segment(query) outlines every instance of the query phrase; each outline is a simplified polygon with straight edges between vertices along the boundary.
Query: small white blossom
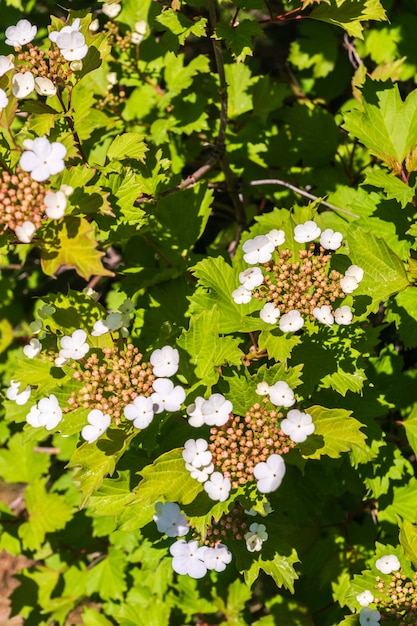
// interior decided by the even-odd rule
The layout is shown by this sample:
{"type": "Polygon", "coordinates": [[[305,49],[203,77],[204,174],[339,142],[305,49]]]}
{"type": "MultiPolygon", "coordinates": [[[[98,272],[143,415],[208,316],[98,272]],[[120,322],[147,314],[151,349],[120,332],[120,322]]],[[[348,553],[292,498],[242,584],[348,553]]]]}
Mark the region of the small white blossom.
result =
{"type": "Polygon", "coordinates": [[[401,565],[399,559],[394,554],[388,554],[390,555],[385,555],[377,560],[375,563],[376,568],[381,572],[385,574],[389,574],[400,569],[401,565]]]}
{"type": "Polygon", "coordinates": [[[42,344],[41,343],[38,339],[34,338],[25,346],[24,345],[23,351],[26,357],[31,358],[31,359],[37,356],[40,352],[42,348],[42,344]]]}
{"type": "Polygon", "coordinates": [[[29,326],[32,334],[38,334],[43,328],[43,324],[42,320],[36,320],[32,322],[31,322],[29,326]]]}
{"type": "Polygon", "coordinates": [[[51,96],[56,95],[57,89],[53,82],[49,78],[45,77],[37,76],[34,81],[34,88],[36,92],[40,95],[45,96],[51,96]]]}
{"type": "Polygon", "coordinates": [[[135,23],[134,30],[131,35],[131,40],[133,44],[140,44],[143,40],[146,34],[147,30],[147,22],[142,20],[135,23]]]}
{"type": "Polygon", "coordinates": [[[20,387],[21,383],[11,380],[10,385],[6,392],[6,398],[14,402],[18,405],[24,405],[28,401],[31,394],[31,388],[28,384],[24,391],[20,391],[20,387]]]}
{"type": "Polygon", "coordinates": [[[281,456],[273,453],[267,460],[266,462],[261,462],[255,465],[254,470],[254,475],[257,481],[257,488],[262,493],[267,493],[275,491],[280,485],[285,474],[286,469],[285,464],[281,456]]]}
{"type": "Polygon", "coordinates": [[[93,326],[92,336],[101,336],[109,332],[112,332],[121,328],[124,326],[125,322],[129,323],[129,320],[126,320],[124,315],[119,312],[114,312],[107,315],[104,321],[99,319],[93,326]]]}
{"type": "Polygon", "coordinates": [[[151,396],[154,405],[153,409],[156,414],[160,413],[165,410],[171,412],[179,411],[183,402],[184,402],[186,395],[184,389],[180,386],[174,386],[171,380],[164,378],[159,378],[154,381],[152,387],[153,385],[154,392],[151,396]]]}
{"type": "Polygon", "coordinates": [[[59,356],[54,359],[54,363],[56,367],[62,367],[66,365],[68,363],[69,359],[62,357],[59,356]]]}
{"type": "Polygon", "coordinates": [[[298,443],[304,442],[310,434],[314,433],[315,427],[312,422],[312,418],[310,414],[302,412],[296,409],[293,409],[287,412],[287,417],[281,421],[280,428],[286,435],[288,435],[293,442],[298,443]]]}
{"type": "Polygon", "coordinates": [[[371,603],[374,601],[374,597],[371,591],[369,590],[364,590],[364,591],[357,595],[356,598],[357,601],[361,606],[366,607],[371,603]]]}
{"type": "Polygon", "coordinates": [[[272,324],[276,324],[277,321],[280,315],[280,311],[274,304],[269,302],[270,303],[266,303],[260,311],[259,314],[262,320],[266,323],[272,324]]]}
{"type": "Polygon", "coordinates": [[[67,203],[67,198],[64,192],[60,191],[54,192],[49,190],[45,195],[44,199],[44,203],[46,207],[45,214],[51,219],[60,219],[64,216],[67,203]]]}
{"type": "Polygon", "coordinates": [[[103,414],[101,410],[95,409],[90,411],[87,417],[89,424],[84,427],[81,432],[82,437],[89,443],[92,443],[98,439],[107,429],[110,425],[111,421],[111,417],[107,414],[103,414]]]}
{"type": "Polygon", "coordinates": [[[66,359],[80,360],[87,354],[90,348],[86,342],[87,335],[85,331],[81,329],[78,329],[73,332],[71,336],[65,336],[61,338],[61,348],[59,352],[59,357],[66,359]]]}
{"type": "Polygon", "coordinates": [[[285,242],[285,234],[283,230],[280,230],[274,229],[269,232],[265,234],[270,240],[273,244],[275,248],[281,245],[285,242]]]}
{"type": "Polygon", "coordinates": [[[239,280],[240,282],[246,290],[251,291],[256,287],[260,286],[263,283],[264,277],[260,268],[258,267],[253,267],[247,269],[239,274],[239,280]]]}
{"type": "Polygon", "coordinates": [[[178,350],[173,348],[170,346],[164,346],[163,348],[154,350],[150,357],[150,362],[153,367],[153,374],[158,377],[169,377],[175,375],[178,369],[179,359],[179,354],[178,350]]]}
{"type": "Polygon", "coordinates": [[[29,221],[25,221],[21,225],[16,227],[15,233],[19,241],[23,243],[30,243],[35,233],[36,229],[35,225],[29,221]]]}
{"type": "Polygon", "coordinates": [[[102,6],[102,11],[105,15],[111,19],[115,18],[120,12],[121,10],[121,6],[119,3],[113,2],[105,2],[102,6]]]}
{"type": "Polygon", "coordinates": [[[207,568],[204,561],[205,546],[201,547],[198,546],[198,541],[191,541],[187,543],[185,540],[177,540],[170,548],[170,552],[173,557],[172,566],[174,571],[179,574],[188,574],[191,578],[200,579],[207,573],[207,568]]]}
{"type": "Polygon", "coordinates": [[[70,62],[70,69],[74,72],[78,72],[82,70],[83,66],[83,64],[81,60],[74,60],[70,62]]]}
{"type": "Polygon", "coordinates": [[[7,56],[1,55],[0,56],[0,77],[2,76],[9,71],[14,68],[14,65],[12,61],[13,57],[12,55],[7,56]]]}
{"type": "Polygon", "coordinates": [[[13,76],[12,81],[12,92],[15,97],[19,99],[24,98],[34,91],[35,87],[35,80],[33,75],[29,72],[23,72],[17,73],[13,76]]]}
{"type": "Polygon", "coordinates": [[[51,31],[49,35],[49,39],[56,44],[58,37],[62,34],[75,32],[79,32],[79,31],[81,27],[81,22],[80,18],[76,18],[72,23],[71,25],[67,25],[62,28],[61,30],[57,31],[51,31]]]}
{"type": "Polygon", "coordinates": [[[232,292],[232,297],[235,303],[238,304],[245,304],[249,303],[252,297],[252,296],[251,292],[246,289],[243,285],[242,285],[232,292]]]}
{"type": "Polygon", "coordinates": [[[35,428],[44,426],[48,430],[53,430],[60,422],[62,418],[62,411],[55,395],[52,394],[48,397],[42,398],[36,405],[32,407],[26,417],[26,421],[35,428]]]}
{"type": "Polygon", "coordinates": [[[334,319],[331,307],[327,305],[324,305],[320,307],[315,307],[313,310],[313,316],[321,323],[330,326],[334,323],[334,319]]]}
{"type": "Polygon", "coordinates": [[[270,398],[271,403],[276,406],[289,407],[295,403],[295,399],[294,392],[285,381],[278,381],[273,384],[275,385],[270,386],[268,391],[270,398]]]}
{"type": "Polygon", "coordinates": [[[244,536],[246,543],[247,550],[250,552],[256,552],[262,549],[263,542],[268,539],[268,534],[266,531],[266,527],[264,524],[252,523],[249,528],[249,530],[244,536]]]}
{"type": "Polygon", "coordinates": [[[360,626],[380,626],[380,612],[377,610],[373,610],[368,608],[364,608],[360,611],[359,618],[359,622],[360,626]]]}
{"type": "Polygon", "coordinates": [[[173,502],[168,502],[164,503],[158,502],[155,505],[155,512],[153,519],[157,526],[158,531],[170,537],[178,537],[185,536],[189,531],[185,515],[180,512],[180,508],[178,504],[173,502]]]}
{"type": "Polygon", "coordinates": [[[242,248],[245,253],[243,257],[245,262],[251,265],[259,263],[264,263],[270,261],[275,248],[274,243],[265,235],[259,235],[253,239],[249,239],[243,244],[242,248]]]}
{"type": "Polygon", "coordinates": [[[1,111],[6,107],[8,103],[8,99],[6,94],[4,90],[0,88],[0,111],[1,111]]]}
{"type": "Polygon", "coordinates": [[[256,393],[261,396],[268,395],[269,393],[270,386],[269,385],[267,382],[264,381],[257,384],[256,393]]]}
{"type": "Polygon", "coordinates": [[[139,429],[143,429],[150,425],[154,417],[153,402],[152,397],[138,396],[133,400],[133,403],[128,404],[124,409],[124,415],[128,420],[133,421],[134,426],[139,429]]]}
{"type": "Polygon", "coordinates": [[[354,277],[358,284],[362,281],[364,274],[364,270],[360,267],[356,265],[352,265],[347,268],[345,275],[346,276],[354,277]]]}
{"type": "Polygon", "coordinates": [[[191,463],[185,463],[186,470],[190,472],[191,477],[199,482],[203,483],[207,481],[210,475],[214,470],[214,466],[213,462],[208,465],[202,466],[198,468],[194,467],[191,463]]]}
{"type": "Polygon", "coordinates": [[[279,327],[282,332],[296,332],[302,328],[304,324],[304,320],[298,310],[293,310],[288,313],[283,315],[280,319],[279,323],[279,327]]]}
{"type": "Polygon", "coordinates": [[[186,411],[189,418],[188,422],[191,426],[196,427],[200,427],[205,423],[203,414],[201,410],[202,404],[206,401],[202,396],[197,396],[192,404],[187,407],[186,411]]]}
{"type": "Polygon", "coordinates": [[[136,32],[137,31],[133,31],[131,34],[131,43],[135,45],[139,45],[143,40],[144,39],[144,35],[141,34],[136,32]]]}
{"type": "Polygon", "coordinates": [[[212,547],[207,547],[204,553],[204,562],[208,570],[213,570],[219,572],[226,570],[226,565],[230,563],[232,559],[232,554],[225,545],[220,543],[212,547]]]}
{"type": "Polygon", "coordinates": [[[47,179],[52,175],[60,172],[66,167],[63,160],[66,154],[66,149],[64,145],[58,142],[54,142],[50,143],[46,137],[39,137],[33,140],[28,139],[23,142],[23,145],[26,149],[21,156],[19,164],[23,170],[30,173],[33,180],[41,182],[47,179]]]}
{"type": "Polygon", "coordinates": [[[18,20],[17,25],[8,27],[5,32],[6,38],[5,43],[16,48],[24,45],[31,42],[36,35],[37,31],[37,27],[33,25],[26,19],[18,20]]]}
{"type": "Polygon", "coordinates": [[[98,31],[100,26],[99,20],[97,18],[91,21],[93,22],[90,23],[88,28],[90,32],[94,32],[93,33],[98,31]]]}
{"type": "Polygon", "coordinates": [[[228,499],[231,487],[231,483],[229,479],[225,477],[219,472],[213,472],[210,477],[208,481],[204,483],[204,488],[211,500],[223,502],[228,499]]]}
{"type": "Polygon", "coordinates": [[[57,45],[63,57],[69,61],[79,61],[87,55],[88,51],[88,46],[86,45],[84,35],[79,30],[81,25],[80,22],[80,18],[76,18],[72,24],[65,26],[59,31],[52,31],[49,35],[49,39],[57,45]]]}
{"type": "Polygon", "coordinates": [[[314,221],[308,219],[304,224],[300,224],[295,227],[294,232],[294,237],[295,241],[299,243],[303,243],[310,242],[319,237],[321,233],[321,230],[314,221]]]}
{"type": "Polygon", "coordinates": [[[190,439],[185,442],[182,454],[184,461],[197,468],[205,467],[211,464],[212,460],[212,453],[208,449],[208,442],[202,438],[196,440],[190,439]]]}
{"type": "Polygon", "coordinates": [[[221,394],[215,393],[210,396],[209,400],[204,401],[201,406],[201,411],[204,417],[205,424],[212,426],[223,426],[229,420],[233,407],[232,403],[221,394]]]}
{"type": "Polygon", "coordinates": [[[344,306],[337,308],[334,313],[335,320],[337,324],[342,325],[348,325],[352,322],[353,316],[351,309],[348,305],[344,305],[344,306]]]}
{"type": "Polygon", "coordinates": [[[345,275],[340,281],[340,286],[343,291],[345,294],[349,294],[356,290],[358,286],[358,283],[356,279],[352,276],[347,276],[345,275]]]}
{"type": "Polygon", "coordinates": [[[325,229],[321,234],[320,240],[320,244],[324,249],[329,250],[336,250],[342,245],[343,236],[340,232],[329,229],[325,229]]]}

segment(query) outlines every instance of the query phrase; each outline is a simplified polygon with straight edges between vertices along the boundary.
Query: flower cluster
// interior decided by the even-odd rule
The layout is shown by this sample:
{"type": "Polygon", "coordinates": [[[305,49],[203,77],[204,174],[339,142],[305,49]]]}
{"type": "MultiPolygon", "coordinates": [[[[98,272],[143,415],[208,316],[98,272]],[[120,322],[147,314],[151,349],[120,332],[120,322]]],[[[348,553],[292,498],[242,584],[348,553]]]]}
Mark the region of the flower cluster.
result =
{"type": "Polygon", "coordinates": [[[240,286],[232,292],[232,298],[238,304],[246,304],[253,298],[265,303],[259,314],[264,322],[273,325],[278,324],[281,332],[296,332],[303,327],[306,315],[329,327],[335,323],[345,325],[350,324],[353,318],[351,308],[346,305],[335,307],[335,303],[354,291],[363,277],[363,270],[355,265],[349,266],[344,275],[330,267],[331,252],[337,250],[342,244],[342,234],[329,229],[322,232],[314,221],[310,220],[302,224],[297,225],[294,230],[295,242],[308,244],[307,249],[303,249],[298,252],[298,259],[294,259],[291,251],[287,248],[276,250],[285,243],[285,235],[283,231],[274,229],[265,235],[260,235],[243,243],[243,259],[250,267],[239,274],[240,286]],[[320,238],[319,245],[309,243],[320,238]]]}

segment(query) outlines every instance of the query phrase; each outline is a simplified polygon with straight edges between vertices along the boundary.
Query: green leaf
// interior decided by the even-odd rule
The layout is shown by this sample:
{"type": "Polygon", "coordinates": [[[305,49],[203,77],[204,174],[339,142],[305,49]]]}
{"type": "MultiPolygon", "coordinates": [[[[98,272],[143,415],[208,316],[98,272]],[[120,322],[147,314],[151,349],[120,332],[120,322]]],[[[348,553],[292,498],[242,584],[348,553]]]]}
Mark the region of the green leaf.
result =
{"type": "Polygon", "coordinates": [[[254,583],[258,576],[261,569],[267,574],[271,576],[278,587],[284,587],[288,589],[293,593],[294,591],[294,582],[298,577],[293,565],[299,561],[297,553],[293,548],[289,556],[283,556],[276,554],[272,560],[265,560],[261,557],[253,562],[250,568],[244,572],[245,582],[250,586],[254,583]]]}
{"type": "Polygon", "coordinates": [[[221,21],[216,28],[216,37],[224,40],[236,61],[240,62],[245,60],[246,56],[253,56],[254,38],[262,36],[263,32],[258,22],[247,19],[238,22],[233,26],[221,21]]]}
{"type": "Polygon", "coordinates": [[[404,552],[405,557],[412,562],[415,568],[417,568],[417,527],[413,524],[406,520],[400,520],[399,525],[400,529],[399,540],[404,552]]]}
{"type": "Polygon", "coordinates": [[[381,522],[386,521],[395,525],[398,521],[398,516],[410,522],[416,522],[417,498],[417,480],[413,476],[409,481],[407,485],[393,487],[393,495],[390,497],[388,506],[384,509],[382,508],[383,500],[381,502],[379,506],[378,518],[381,522]]]}
{"type": "Polygon", "coordinates": [[[171,49],[175,51],[178,49],[179,45],[183,45],[187,37],[194,34],[197,37],[204,37],[206,33],[207,18],[201,18],[191,22],[186,16],[172,9],[166,9],[157,17],[157,21],[167,30],[163,38],[164,43],[171,49]]]}
{"type": "Polygon", "coordinates": [[[108,150],[107,155],[109,160],[137,159],[143,163],[145,159],[145,155],[147,151],[147,147],[143,140],[144,136],[142,134],[134,132],[126,132],[116,137],[113,141],[108,150]]]}
{"type": "Polygon", "coordinates": [[[55,493],[47,492],[45,488],[46,479],[38,479],[31,482],[26,489],[24,498],[29,518],[29,521],[22,524],[18,529],[18,533],[25,547],[30,550],[37,550],[42,546],[46,533],[51,533],[64,528],[67,522],[71,519],[73,514],[71,505],[67,504],[65,497],[55,493]]]}
{"type": "Polygon", "coordinates": [[[416,404],[407,418],[403,423],[406,433],[408,441],[415,454],[417,455],[417,404],[416,404]]]}
{"type": "Polygon", "coordinates": [[[321,385],[325,388],[331,388],[344,397],[348,391],[355,393],[360,393],[363,388],[363,384],[366,379],[364,369],[356,367],[354,372],[346,372],[339,366],[337,366],[337,371],[322,378],[321,385]]]}
{"type": "Polygon", "coordinates": [[[394,199],[398,201],[403,208],[412,201],[415,194],[415,189],[409,186],[399,179],[391,174],[388,174],[385,170],[372,168],[374,169],[366,172],[365,180],[363,184],[367,184],[384,190],[388,199],[394,199]]]}
{"type": "Polygon", "coordinates": [[[256,78],[252,76],[250,68],[243,64],[225,65],[225,74],[228,87],[228,117],[233,119],[253,109],[253,104],[252,87],[256,82],[256,78]]]}
{"type": "Polygon", "coordinates": [[[311,18],[337,25],[344,29],[351,36],[363,39],[363,21],[374,20],[382,21],[387,19],[385,10],[381,4],[380,0],[332,0],[327,4],[321,4],[313,9],[309,16],[311,18]]]}
{"type": "Polygon", "coordinates": [[[219,366],[226,365],[240,365],[243,354],[238,346],[240,340],[229,337],[219,337],[218,331],[220,320],[220,312],[217,306],[191,318],[189,331],[184,331],[177,344],[184,349],[191,357],[190,362],[195,368],[195,373],[203,385],[210,387],[216,383],[219,377],[219,366]]]}
{"type": "Polygon", "coordinates": [[[414,285],[408,287],[399,293],[392,299],[386,313],[386,321],[395,323],[396,329],[403,343],[406,348],[415,348],[417,345],[417,307],[416,288],[414,285]]]}
{"type": "Polygon", "coordinates": [[[87,591],[90,596],[96,593],[100,593],[100,596],[105,600],[123,600],[123,595],[127,587],[125,570],[127,565],[126,558],[124,554],[111,547],[107,557],[89,570],[89,574],[87,580],[87,591]]]}
{"type": "Polygon", "coordinates": [[[260,334],[258,340],[258,346],[260,351],[266,350],[268,354],[268,358],[276,361],[283,362],[287,361],[290,357],[293,348],[301,342],[301,337],[296,335],[290,335],[289,333],[283,334],[277,334],[282,331],[269,331],[263,330],[260,334]]]}
{"type": "Polygon", "coordinates": [[[190,503],[203,489],[202,485],[197,481],[191,478],[190,474],[186,469],[181,450],[175,449],[162,455],[155,460],[153,464],[146,467],[139,471],[143,479],[135,490],[136,496],[133,503],[140,502],[150,502],[155,503],[160,500],[174,501],[185,504],[190,503]]]}
{"type": "Polygon", "coordinates": [[[23,433],[15,433],[9,440],[7,448],[0,449],[0,477],[6,481],[12,483],[16,482],[29,483],[34,480],[40,478],[43,474],[47,473],[50,465],[50,455],[34,450],[34,443],[30,441],[25,441],[23,433]]]}
{"type": "Polygon", "coordinates": [[[339,457],[343,452],[347,452],[355,448],[364,449],[366,436],[360,429],[364,425],[351,416],[351,411],[343,409],[329,409],[319,406],[313,406],[304,410],[312,416],[315,427],[314,433],[300,446],[302,455],[306,458],[317,459],[324,455],[334,458],[339,457]]]}
{"type": "Polygon", "coordinates": [[[417,90],[412,91],[403,102],[401,98],[398,86],[379,82],[373,82],[368,80],[362,90],[362,109],[357,109],[346,114],[343,126],[352,136],[358,139],[376,156],[391,169],[396,173],[400,172],[404,159],[411,154],[417,143],[417,90]]]}

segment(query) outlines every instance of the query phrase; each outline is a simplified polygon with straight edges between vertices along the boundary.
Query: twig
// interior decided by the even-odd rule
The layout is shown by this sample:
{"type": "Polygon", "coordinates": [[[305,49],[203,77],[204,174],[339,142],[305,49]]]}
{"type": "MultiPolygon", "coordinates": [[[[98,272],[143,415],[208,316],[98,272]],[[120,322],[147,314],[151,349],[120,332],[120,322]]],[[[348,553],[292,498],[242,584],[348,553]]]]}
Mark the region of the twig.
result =
{"type": "Polygon", "coordinates": [[[325,206],[330,209],[347,215],[359,219],[359,216],[345,209],[336,206],[323,200],[319,197],[312,194],[289,183],[285,181],[278,179],[265,179],[263,180],[255,180],[248,183],[249,186],[276,185],[283,186],[291,190],[295,193],[314,201],[318,201],[325,206]]]}
{"type": "Polygon", "coordinates": [[[347,50],[349,61],[355,70],[362,64],[362,60],[356,50],[354,44],[350,41],[347,33],[345,33],[343,40],[343,47],[347,50]]]}

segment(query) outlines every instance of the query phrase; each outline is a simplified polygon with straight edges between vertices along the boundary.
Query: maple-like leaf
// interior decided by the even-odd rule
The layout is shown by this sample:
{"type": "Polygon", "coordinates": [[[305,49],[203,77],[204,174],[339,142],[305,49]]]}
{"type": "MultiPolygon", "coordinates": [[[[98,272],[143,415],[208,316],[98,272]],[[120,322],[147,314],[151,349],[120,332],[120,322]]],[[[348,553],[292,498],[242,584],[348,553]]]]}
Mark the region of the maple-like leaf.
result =
{"type": "Polygon", "coordinates": [[[41,265],[45,274],[53,277],[62,266],[67,269],[74,268],[78,274],[86,280],[95,275],[102,276],[113,276],[112,272],[103,267],[101,260],[104,253],[96,249],[97,242],[94,236],[94,227],[84,218],[69,216],[57,221],[51,222],[42,230],[42,238],[39,244],[41,251],[41,265]]]}

